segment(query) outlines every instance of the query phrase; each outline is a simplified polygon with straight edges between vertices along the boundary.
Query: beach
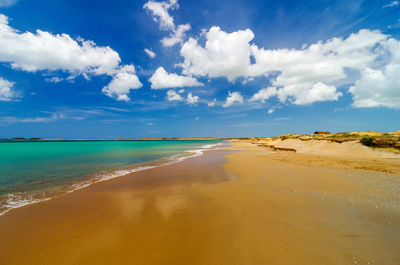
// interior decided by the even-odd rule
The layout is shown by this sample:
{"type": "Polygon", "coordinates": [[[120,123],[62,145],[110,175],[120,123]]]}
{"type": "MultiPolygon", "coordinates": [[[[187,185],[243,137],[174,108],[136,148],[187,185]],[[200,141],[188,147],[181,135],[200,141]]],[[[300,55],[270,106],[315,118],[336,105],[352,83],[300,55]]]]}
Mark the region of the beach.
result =
{"type": "Polygon", "coordinates": [[[0,217],[0,264],[52,264],[292,264],[400,264],[400,158],[396,154],[369,149],[358,144],[346,143],[342,146],[335,146],[320,142],[324,147],[289,140],[273,143],[278,146],[296,148],[297,152],[276,152],[249,141],[231,141],[232,146],[219,150],[206,151],[203,155],[189,158],[181,162],[148,169],[98,183],[53,199],[13,210],[0,217]]]}
{"type": "Polygon", "coordinates": [[[132,1],[0,0],[0,265],[400,265],[400,0],[368,1],[335,1],[155,0],[132,1]]]}

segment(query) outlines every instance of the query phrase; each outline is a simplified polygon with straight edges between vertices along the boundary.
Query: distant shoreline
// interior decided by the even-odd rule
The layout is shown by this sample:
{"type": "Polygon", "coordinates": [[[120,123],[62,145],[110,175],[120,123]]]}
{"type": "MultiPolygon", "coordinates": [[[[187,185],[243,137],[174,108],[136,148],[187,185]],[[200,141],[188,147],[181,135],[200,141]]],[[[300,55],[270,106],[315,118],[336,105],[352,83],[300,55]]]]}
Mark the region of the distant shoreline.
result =
{"type": "Polygon", "coordinates": [[[0,142],[43,142],[50,141],[48,142],[61,141],[158,141],[189,140],[214,140],[218,141],[227,140],[243,140],[253,142],[267,142],[276,140],[297,139],[302,141],[319,140],[327,140],[325,141],[340,143],[352,141],[357,141],[367,146],[371,147],[386,148],[398,150],[400,149],[400,131],[388,132],[378,132],[374,131],[358,132],[348,132],[332,133],[328,131],[316,131],[312,134],[283,134],[277,137],[197,137],[151,137],[129,138],[101,139],[70,139],[54,138],[54,139],[34,137],[30,138],[17,137],[0,139],[0,142]]]}

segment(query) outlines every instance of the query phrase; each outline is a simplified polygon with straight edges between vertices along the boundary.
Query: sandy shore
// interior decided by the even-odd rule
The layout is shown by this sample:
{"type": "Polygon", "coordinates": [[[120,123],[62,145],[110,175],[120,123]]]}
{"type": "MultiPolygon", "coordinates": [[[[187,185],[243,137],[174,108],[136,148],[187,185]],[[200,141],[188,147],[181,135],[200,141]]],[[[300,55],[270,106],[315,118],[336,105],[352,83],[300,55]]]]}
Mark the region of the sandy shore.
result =
{"type": "Polygon", "coordinates": [[[376,163],[373,168],[361,157],[351,157],[351,164],[343,166],[339,161],[347,161],[348,157],[303,153],[273,153],[261,147],[243,142],[233,142],[234,148],[242,152],[226,150],[206,152],[204,156],[188,159],[181,163],[152,169],[98,184],[53,200],[14,210],[0,217],[0,264],[52,264],[230,264],[400,264],[400,176],[397,169],[400,165],[400,159],[393,157],[369,157],[370,161],[376,163]]]}

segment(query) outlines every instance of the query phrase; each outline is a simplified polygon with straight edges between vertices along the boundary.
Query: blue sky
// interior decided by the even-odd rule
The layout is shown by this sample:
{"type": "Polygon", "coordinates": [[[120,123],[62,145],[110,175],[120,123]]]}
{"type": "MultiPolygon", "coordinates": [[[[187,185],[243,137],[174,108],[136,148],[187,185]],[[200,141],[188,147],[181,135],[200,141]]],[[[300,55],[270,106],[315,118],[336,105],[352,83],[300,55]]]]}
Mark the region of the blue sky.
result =
{"type": "Polygon", "coordinates": [[[219,137],[270,136],[286,133],[311,133],[315,130],[329,130],[335,132],[372,130],[385,131],[400,130],[400,4],[396,1],[330,1],[326,0],[304,1],[246,1],[242,0],[212,1],[152,1],[0,0],[0,138],[13,137],[83,138],[215,136],[219,137]]]}

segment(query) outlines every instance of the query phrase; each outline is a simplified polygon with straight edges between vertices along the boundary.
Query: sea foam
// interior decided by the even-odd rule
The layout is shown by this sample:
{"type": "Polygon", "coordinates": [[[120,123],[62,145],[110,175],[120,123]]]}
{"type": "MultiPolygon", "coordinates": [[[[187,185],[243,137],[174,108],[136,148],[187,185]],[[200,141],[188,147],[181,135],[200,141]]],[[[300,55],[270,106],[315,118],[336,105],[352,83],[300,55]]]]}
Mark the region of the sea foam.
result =
{"type": "Polygon", "coordinates": [[[205,151],[214,150],[219,150],[223,143],[208,144],[201,146],[197,149],[187,150],[180,154],[152,161],[147,163],[152,165],[142,165],[140,164],[132,165],[131,168],[127,167],[120,169],[97,173],[77,180],[73,183],[63,188],[46,192],[38,192],[29,194],[25,193],[9,193],[0,197],[0,216],[5,214],[11,210],[25,206],[38,203],[49,200],[53,198],[61,196],[64,194],[73,192],[87,187],[96,183],[113,179],[137,172],[163,166],[165,166],[181,162],[189,158],[197,157],[203,155],[205,151]]]}

